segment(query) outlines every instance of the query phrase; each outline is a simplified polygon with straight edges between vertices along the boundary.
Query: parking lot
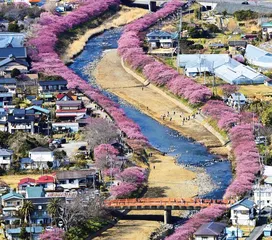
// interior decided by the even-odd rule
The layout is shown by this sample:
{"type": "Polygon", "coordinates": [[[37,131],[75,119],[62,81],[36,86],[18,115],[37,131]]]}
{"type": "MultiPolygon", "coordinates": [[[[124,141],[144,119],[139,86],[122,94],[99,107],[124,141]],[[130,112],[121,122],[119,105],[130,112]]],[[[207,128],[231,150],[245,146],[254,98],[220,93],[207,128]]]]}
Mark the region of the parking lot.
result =
{"type": "Polygon", "coordinates": [[[72,141],[70,142],[64,144],[63,143],[61,148],[58,148],[58,150],[64,150],[67,154],[68,158],[71,159],[78,150],[79,147],[83,146],[87,146],[87,142],[83,141],[78,142],[78,141],[76,142],[72,141]]]}

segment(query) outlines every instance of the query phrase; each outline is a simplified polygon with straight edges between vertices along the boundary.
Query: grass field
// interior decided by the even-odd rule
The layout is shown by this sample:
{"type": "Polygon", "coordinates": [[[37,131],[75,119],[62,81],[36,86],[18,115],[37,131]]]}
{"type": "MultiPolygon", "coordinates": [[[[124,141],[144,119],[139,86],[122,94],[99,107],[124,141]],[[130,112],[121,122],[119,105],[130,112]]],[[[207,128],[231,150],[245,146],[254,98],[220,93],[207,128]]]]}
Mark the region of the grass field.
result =
{"type": "MultiPolygon", "coordinates": [[[[270,95],[272,96],[272,87],[266,86],[263,84],[259,84],[261,85],[244,85],[239,87],[241,92],[246,95],[246,96],[251,98],[254,97],[258,98],[259,99],[263,99],[263,101],[266,96],[267,98],[269,94],[270,95]]],[[[272,100],[270,99],[265,99],[268,100],[272,100]]]]}
{"type": "Polygon", "coordinates": [[[18,184],[18,183],[20,180],[20,179],[28,177],[28,178],[32,178],[36,179],[42,175],[40,174],[25,174],[23,175],[13,175],[1,176],[0,179],[4,181],[12,188],[17,188],[18,184]]]}

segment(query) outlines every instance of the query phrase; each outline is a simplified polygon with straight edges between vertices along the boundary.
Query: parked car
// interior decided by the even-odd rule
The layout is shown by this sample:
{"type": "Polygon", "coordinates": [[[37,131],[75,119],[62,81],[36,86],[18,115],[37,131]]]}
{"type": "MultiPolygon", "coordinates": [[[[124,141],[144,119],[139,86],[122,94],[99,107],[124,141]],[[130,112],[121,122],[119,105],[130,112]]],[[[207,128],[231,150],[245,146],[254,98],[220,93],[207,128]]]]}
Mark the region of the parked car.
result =
{"type": "Polygon", "coordinates": [[[249,2],[248,1],[244,1],[243,3],[242,1],[242,5],[249,5],[249,2]]]}
{"type": "Polygon", "coordinates": [[[86,151],[86,146],[81,146],[77,149],[80,151],[86,151]]]}
{"type": "Polygon", "coordinates": [[[258,145],[265,144],[266,142],[266,137],[264,136],[260,136],[255,138],[255,143],[258,145]]]}

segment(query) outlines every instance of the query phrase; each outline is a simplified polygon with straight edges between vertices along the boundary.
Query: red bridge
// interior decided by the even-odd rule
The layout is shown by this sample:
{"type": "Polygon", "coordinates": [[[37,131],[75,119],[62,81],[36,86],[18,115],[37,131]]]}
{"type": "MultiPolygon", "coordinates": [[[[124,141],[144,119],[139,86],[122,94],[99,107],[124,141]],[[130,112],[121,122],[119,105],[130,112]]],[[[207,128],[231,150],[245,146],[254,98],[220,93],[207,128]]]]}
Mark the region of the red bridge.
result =
{"type": "Polygon", "coordinates": [[[141,198],[137,199],[124,199],[106,200],[105,205],[108,209],[125,210],[164,210],[164,222],[169,224],[171,217],[171,210],[200,210],[203,208],[209,207],[213,204],[219,204],[226,205],[226,207],[231,207],[229,206],[235,202],[230,200],[204,199],[200,199],[194,198],[196,199],[174,198],[141,198]]]}

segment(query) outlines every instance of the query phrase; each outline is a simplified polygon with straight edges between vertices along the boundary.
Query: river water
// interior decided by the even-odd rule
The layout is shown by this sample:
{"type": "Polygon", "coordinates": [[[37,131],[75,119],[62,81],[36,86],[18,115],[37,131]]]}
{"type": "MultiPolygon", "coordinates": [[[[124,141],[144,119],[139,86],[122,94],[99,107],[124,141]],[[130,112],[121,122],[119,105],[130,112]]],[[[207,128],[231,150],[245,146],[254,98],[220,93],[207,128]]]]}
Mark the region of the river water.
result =
{"type": "MultiPolygon", "coordinates": [[[[225,190],[229,184],[232,178],[230,162],[228,161],[219,162],[217,156],[210,154],[204,146],[196,142],[184,137],[176,131],[164,126],[117,97],[106,91],[101,91],[116,102],[118,102],[129,118],[135,121],[140,127],[143,133],[148,139],[151,145],[161,151],[177,157],[179,163],[182,164],[204,167],[214,182],[217,186],[216,189],[202,197],[213,198],[222,198],[225,190]]],[[[90,39],[87,43],[83,51],[74,60],[73,64],[69,67],[76,72],[81,77],[87,81],[90,81],[90,84],[97,87],[94,79],[92,79],[85,73],[84,69],[91,64],[97,62],[105,50],[117,48],[117,42],[120,37],[121,29],[112,29],[90,39]]]]}

